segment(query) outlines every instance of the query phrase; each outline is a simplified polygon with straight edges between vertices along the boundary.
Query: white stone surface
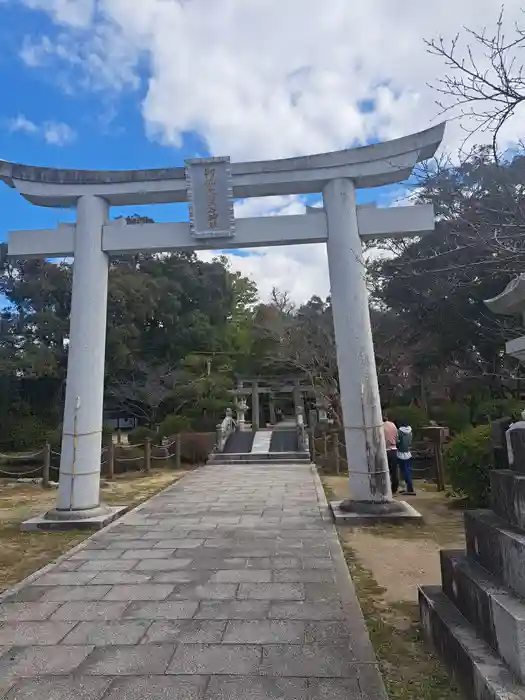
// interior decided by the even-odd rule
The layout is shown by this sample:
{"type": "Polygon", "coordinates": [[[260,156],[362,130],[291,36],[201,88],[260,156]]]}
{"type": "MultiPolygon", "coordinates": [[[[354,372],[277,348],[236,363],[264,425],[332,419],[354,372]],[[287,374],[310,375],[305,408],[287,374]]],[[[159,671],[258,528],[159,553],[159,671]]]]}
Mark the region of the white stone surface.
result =
{"type": "Polygon", "coordinates": [[[107,512],[87,518],[69,519],[65,520],[57,518],[50,518],[45,515],[36,516],[27,520],[22,523],[21,528],[22,532],[51,532],[76,530],[80,529],[92,531],[101,530],[127,511],[127,506],[113,507],[107,508],[107,512]]]}
{"type": "Polygon", "coordinates": [[[59,484],[57,506],[59,510],[95,509],[99,504],[100,464],[102,426],[108,275],[108,257],[101,249],[102,228],[108,217],[108,205],[102,198],[84,195],[78,202],[70,329],[70,338],[59,484]]]}
{"type": "MultiPolygon", "coordinates": [[[[198,250],[259,247],[327,242],[327,220],[324,210],[318,210],[314,214],[272,217],[245,218],[236,220],[236,235],[230,238],[214,240],[196,240],[191,234],[190,225],[184,222],[132,225],[127,225],[121,220],[103,226],[102,249],[109,254],[136,252],[163,252],[182,249],[198,250]]],[[[434,211],[432,205],[416,205],[404,207],[380,208],[358,207],[357,212],[360,237],[364,240],[424,235],[434,229],[434,211]]],[[[14,257],[68,257],[73,255],[75,224],[63,224],[56,230],[22,230],[9,232],[9,254],[14,257]]]]}
{"type": "Polygon", "coordinates": [[[332,303],[343,414],[351,493],[355,500],[380,502],[392,499],[382,422],[382,416],[370,321],[364,262],[356,212],[355,187],[350,180],[339,179],[330,182],[322,193],[328,220],[328,240],[327,245],[332,297],[332,303]],[[371,475],[379,473],[383,476],[377,478],[371,475]]]}
{"type": "Polygon", "coordinates": [[[514,357],[520,361],[525,363],[525,336],[521,336],[517,338],[507,342],[506,345],[506,354],[514,357]]]}
{"type": "Polygon", "coordinates": [[[525,313],[525,273],[513,279],[499,295],[491,299],[484,301],[488,308],[494,313],[504,315],[517,315],[525,313]]]}
{"type": "Polygon", "coordinates": [[[272,435],[272,430],[258,430],[255,434],[252,446],[251,453],[263,454],[264,453],[269,453],[272,435]]]}
{"type": "MultiPolygon", "coordinates": [[[[399,139],[358,148],[279,160],[232,164],[233,194],[236,198],[279,195],[319,193],[331,179],[350,177],[358,188],[376,187],[402,181],[408,178],[416,164],[433,156],[443,138],[445,123],[399,139]]],[[[188,201],[184,168],[119,172],[115,171],[98,171],[64,170],[20,165],[0,160],[0,179],[14,187],[29,201],[42,206],[59,207],[70,207],[75,205],[78,198],[87,194],[102,196],[113,206],[177,202],[188,201]]]]}

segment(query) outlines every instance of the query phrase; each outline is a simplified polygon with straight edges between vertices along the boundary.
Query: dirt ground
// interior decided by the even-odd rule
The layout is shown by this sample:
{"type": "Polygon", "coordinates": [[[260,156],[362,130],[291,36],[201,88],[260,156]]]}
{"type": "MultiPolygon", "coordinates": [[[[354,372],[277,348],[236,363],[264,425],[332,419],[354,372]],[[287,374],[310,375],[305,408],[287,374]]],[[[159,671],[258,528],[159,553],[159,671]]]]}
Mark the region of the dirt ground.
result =
{"type": "MultiPolygon", "coordinates": [[[[423,516],[425,522],[355,528],[342,526],[338,528],[346,559],[354,581],[372,641],[378,657],[389,696],[393,700],[459,700],[460,695],[440,662],[423,643],[420,636],[417,591],[418,585],[439,585],[441,581],[439,549],[463,549],[465,545],[462,508],[443,494],[436,492],[435,486],[416,481],[417,496],[410,498],[410,502],[423,516]]],[[[328,497],[332,500],[341,500],[348,497],[348,476],[325,476],[321,477],[328,497]]]]}
{"type": "MultiPolygon", "coordinates": [[[[20,531],[20,525],[24,520],[50,509],[54,506],[57,494],[56,489],[43,490],[41,485],[11,482],[0,480],[0,593],[52,561],[87,537],[90,533],[76,531],[64,533],[24,533],[20,531]]],[[[101,482],[101,500],[110,505],[124,505],[135,506],[182,477],[188,470],[157,470],[147,474],[139,472],[117,476],[113,482],[101,482]]]]}
{"type": "MultiPolygon", "coordinates": [[[[417,586],[422,585],[435,585],[440,583],[439,549],[463,549],[465,545],[462,511],[441,493],[437,493],[435,487],[422,482],[417,485],[417,496],[409,497],[409,502],[423,515],[424,523],[420,525],[408,524],[355,529],[341,528],[340,533],[343,542],[352,548],[362,565],[372,573],[378,585],[385,589],[385,600],[417,602],[417,586]]],[[[323,477],[324,485],[332,491],[336,500],[348,498],[348,477],[323,477]]]]}

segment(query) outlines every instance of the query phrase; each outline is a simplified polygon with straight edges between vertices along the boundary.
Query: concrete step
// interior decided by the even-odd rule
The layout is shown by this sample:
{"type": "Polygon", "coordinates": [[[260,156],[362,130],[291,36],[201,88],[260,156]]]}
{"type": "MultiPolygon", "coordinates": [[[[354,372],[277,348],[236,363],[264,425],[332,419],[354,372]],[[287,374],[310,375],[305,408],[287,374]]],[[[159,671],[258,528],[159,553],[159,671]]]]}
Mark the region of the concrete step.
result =
{"type": "Polygon", "coordinates": [[[422,632],[425,638],[448,667],[455,680],[468,700],[525,700],[525,688],[486,642],[477,635],[475,630],[461,614],[439,587],[425,587],[419,589],[419,601],[422,625],[422,632]]]}
{"type": "Polygon", "coordinates": [[[519,596],[525,598],[525,534],[507,523],[499,517],[492,511],[487,510],[465,511],[465,527],[467,546],[467,553],[469,557],[495,576],[499,581],[519,596]]]}
{"type": "Polygon", "coordinates": [[[282,459],[267,461],[262,460],[258,461],[243,459],[235,459],[224,462],[218,462],[214,463],[217,467],[224,465],[243,465],[264,466],[265,464],[272,465],[299,465],[307,464],[311,463],[308,461],[293,459],[282,459]]]}
{"type": "Polygon", "coordinates": [[[310,464],[310,460],[308,456],[304,457],[289,457],[281,455],[271,459],[266,458],[264,454],[255,456],[249,455],[224,455],[224,457],[215,455],[211,456],[208,462],[209,464],[213,464],[218,466],[228,464],[255,464],[259,465],[270,464],[310,464]]]}
{"type": "Polygon", "coordinates": [[[478,633],[508,665],[521,681],[525,682],[525,602],[501,585],[495,578],[479,565],[470,560],[463,551],[441,551],[441,566],[443,591],[465,618],[471,623],[478,633]]]}
{"type": "Polygon", "coordinates": [[[525,531],[525,474],[520,474],[514,471],[508,470],[495,470],[490,473],[491,483],[491,497],[492,507],[495,513],[515,527],[525,531]]]}
{"type": "Polygon", "coordinates": [[[231,463],[234,461],[242,460],[248,462],[253,462],[262,463],[266,461],[310,462],[310,455],[306,452],[267,452],[265,453],[215,453],[210,456],[210,462],[217,463],[231,463]]]}

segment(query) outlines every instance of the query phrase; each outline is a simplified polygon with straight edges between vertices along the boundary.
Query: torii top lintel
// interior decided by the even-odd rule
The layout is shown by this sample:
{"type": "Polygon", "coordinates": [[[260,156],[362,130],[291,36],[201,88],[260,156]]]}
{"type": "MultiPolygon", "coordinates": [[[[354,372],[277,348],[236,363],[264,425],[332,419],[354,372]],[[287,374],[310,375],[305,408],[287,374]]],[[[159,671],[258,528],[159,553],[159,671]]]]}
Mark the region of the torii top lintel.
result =
{"type": "MultiPolygon", "coordinates": [[[[369,188],[400,182],[408,178],[416,164],[433,157],[444,136],[445,122],[429,129],[398,139],[362,147],[308,156],[266,161],[238,163],[232,164],[233,196],[239,198],[292,194],[307,194],[321,192],[328,181],[338,178],[353,179],[356,188],[369,188]]],[[[21,195],[33,204],[52,207],[73,207],[80,196],[89,194],[102,197],[115,206],[178,202],[187,201],[187,188],[184,168],[175,168],[121,171],[96,171],[50,168],[17,164],[0,160],[0,179],[11,187],[16,188],[21,195]]]]}

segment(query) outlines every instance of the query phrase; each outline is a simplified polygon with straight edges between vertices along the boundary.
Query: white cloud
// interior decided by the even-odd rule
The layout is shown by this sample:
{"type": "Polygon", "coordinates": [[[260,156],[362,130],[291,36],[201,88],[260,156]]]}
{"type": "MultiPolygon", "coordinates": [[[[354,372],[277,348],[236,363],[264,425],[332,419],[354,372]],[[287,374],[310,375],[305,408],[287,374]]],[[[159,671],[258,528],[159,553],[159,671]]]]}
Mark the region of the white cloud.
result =
{"type": "MultiPolygon", "coordinates": [[[[419,0],[370,0],[366,3],[341,0],[283,0],[81,0],[24,0],[25,4],[47,12],[57,24],[57,35],[26,39],[20,55],[28,65],[50,65],[68,89],[105,89],[114,93],[139,87],[144,96],[141,106],[146,134],[168,145],[181,146],[186,132],[196,132],[214,155],[230,154],[234,160],[302,155],[401,136],[425,128],[438,119],[437,94],[431,87],[449,70],[442,60],[427,53],[423,41],[440,35],[451,40],[464,25],[479,30],[495,28],[500,3],[489,0],[445,0],[431,6],[419,0]]],[[[264,293],[272,283],[284,288],[294,286],[296,298],[304,299],[304,294],[327,292],[326,259],[321,247],[262,250],[260,255],[232,259],[232,264],[253,273],[264,293]]],[[[300,199],[262,204],[249,202],[238,205],[239,213],[301,208],[300,199]]],[[[523,110],[519,110],[502,135],[504,145],[522,137],[523,110]]],[[[505,17],[511,32],[514,20],[523,22],[520,0],[505,0],[505,17]]],[[[465,137],[458,120],[449,122],[445,146],[455,149],[465,137]]],[[[486,58],[476,50],[474,57],[483,70],[486,58]]],[[[478,134],[478,141],[490,139],[489,134],[478,134]]]]}
{"type": "MultiPolygon", "coordinates": [[[[340,148],[375,138],[390,138],[426,127],[437,116],[436,95],[428,85],[443,76],[446,68],[442,60],[427,53],[422,40],[441,34],[451,39],[463,24],[482,31],[484,26],[494,27],[499,9],[493,0],[465,0],[461,3],[438,2],[431,13],[421,0],[406,0],[401,4],[387,0],[353,3],[343,0],[326,0],[320,12],[317,0],[281,0],[277,6],[267,0],[139,0],[24,0],[26,5],[46,11],[61,27],[58,37],[27,38],[21,55],[30,66],[52,57],[84,73],[83,86],[117,90],[139,86],[139,60],[145,59],[146,96],[142,106],[147,133],[167,144],[180,145],[185,132],[197,131],[215,154],[229,153],[236,159],[286,156],[340,148]],[[362,110],[363,103],[374,106],[372,110],[362,110]]],[[[508,0],[505,9],[510,28],[514,19],[521,19],[520,0],[508,0]]],[[[463,137],[459,124],[451,123],[447,143],[458,146],[463,137]]],[[[510,139],[521,131],[519,114],[505,136],[510,139]]],[[[482,68],[486,62],[482,55],[475,55],[482,68]]]]}
{"type": "MultiPolygon", "coordinates": [[[[256,280],[262,300],[269,300],[273,287],[289,291],[294,301],[299,303],[307,300],[314,294],[326,297],[329,293],[329,286],[326,247],[322,244],[270,247],[252,249],[242,251],[242,255],[225,252],[232,269],[256,280]]],[[[305,206],[301,197],[293,196],[279,196],[275,197],[257,198],[238,201],[235,206],[236,217],[240,218],[261,216],[294,215],[304,214],[305,206]]],[[[201,259],[212,260],[216,252],[203,251],[198,254],[201,259]]]]}
{"type": "Polygon", "coordinates": [[[95,0],[22,0],[23,4],[31,9],[40,10],[48,13],[57,22],[74,27],[85,27],[89,25],[93,19],[95,8],[95,0]]]}
{"type": "Polygon", "coordinates": [[[30,134],[36,133],[39,129],[37,125],[33,122],[27,119],[24,115],[20,114],[15,118],[11,119],[9,122],[9,130],[12,132],[22,132],[30,134]]]}
{"type": "Polygon", "coordinates": [[[50,145],[62,146],[72,142],[76,139],[76,131],[64,122],[46,121],[39,125],[25,117],[22,113],[15,118],[9,120],[8,125],[9,132],[20,132],[41,137],[50,145]]]}
{"type": "Polygon", "coordinates": [[[48,144],[60,146],[68,144],[75,140],[76,136],[76,132],[67,124],[59,122],[46,122],[42,127],[43,137],[48,144]]]}

